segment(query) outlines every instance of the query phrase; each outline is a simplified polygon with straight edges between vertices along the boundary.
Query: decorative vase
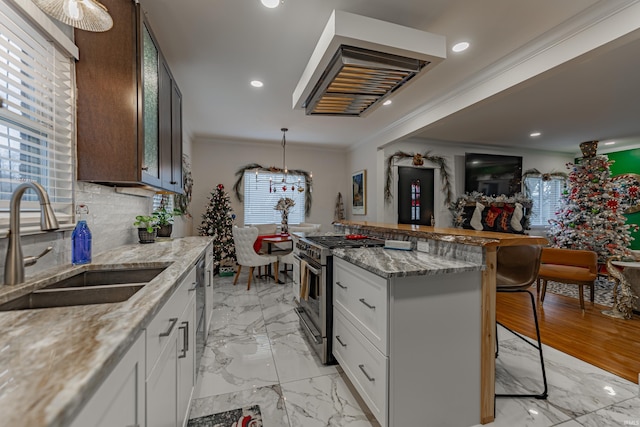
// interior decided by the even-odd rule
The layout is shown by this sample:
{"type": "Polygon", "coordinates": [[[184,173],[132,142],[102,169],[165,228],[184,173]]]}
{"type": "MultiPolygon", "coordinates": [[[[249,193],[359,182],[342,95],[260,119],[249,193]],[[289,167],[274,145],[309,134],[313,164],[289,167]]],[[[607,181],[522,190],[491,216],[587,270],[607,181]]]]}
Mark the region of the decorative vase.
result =
{"type": "Polygon", "coordinates": [[[170,237],[172,233],[172,224],[168,224],[166,225],[162,225],[157,231],[157,237],[170,237]]]}
{"type": "Polygon", "coordinates": [[[288,233],[288,212],[285,210],[282,211],[281,231],[283,233],[288,233]]]}
{"type": "Polygon", "coordinates": [[[139,243],[144,244],[150,243],[154,243],[157,235],[157,231],[155,228],[152,233],[149,233],[146,228],[138,228],[139,243]]]}
{"type": "Polygon", "coordinates": [[[580,144],[580,148],[584,158],[591,158],[596,156],[597,147],[598,145],[598,141],[587,141],[580,144]]]}

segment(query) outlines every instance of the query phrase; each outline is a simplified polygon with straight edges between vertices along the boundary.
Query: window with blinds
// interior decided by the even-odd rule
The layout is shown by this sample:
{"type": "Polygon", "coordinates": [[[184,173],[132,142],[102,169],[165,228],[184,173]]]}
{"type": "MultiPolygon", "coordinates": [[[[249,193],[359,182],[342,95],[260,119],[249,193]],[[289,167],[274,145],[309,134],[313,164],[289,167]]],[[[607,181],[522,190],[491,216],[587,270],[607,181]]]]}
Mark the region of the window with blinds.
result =
{"type": "MultiPolygon", "coordinates": [[[[25,20],[4,2],[0,0],[0,100],[2,104],[0,110],[0,224],[7,224],[9,205],[12,193],[17,186],[26,181],[39,182],[47,191],[60,223],[70,222],[72,218],[73,188],[73,155],[74,119],[73,60],[34,29],[30,22],[25,20]]],[[[39,201],[33,191],[27,191],[21,200],[22,224],[38,224],[39,201]]]]}
{"type": "Polygon", "coordinates": [[[245,172],[244,177],[244,224],[280,224],[282,219],[281,212],[274,209],[280,198],[287,197],[293,199],[296,204],[289,210],[288,219],[288,224],[298,224],[305,221],[305,196],[306,192],[305,179],[304,175],[297,175],[287,174],[284,182],[285,175],[276,173],[264,172],[245,172]]]}
{"type": "Polygon", "coordinates": [[[549,225],[548,220],[555,219],[555,214],[562,205],[561,198],[562,193],[565,187],[565,180],[560,178],[553,178],[549,180],[543,180],[542,177],[526,177],[525,184],[527,190],[528,196],[532,199],[533,203],[530,219],[531,226],[545,227],[549,225]]]}

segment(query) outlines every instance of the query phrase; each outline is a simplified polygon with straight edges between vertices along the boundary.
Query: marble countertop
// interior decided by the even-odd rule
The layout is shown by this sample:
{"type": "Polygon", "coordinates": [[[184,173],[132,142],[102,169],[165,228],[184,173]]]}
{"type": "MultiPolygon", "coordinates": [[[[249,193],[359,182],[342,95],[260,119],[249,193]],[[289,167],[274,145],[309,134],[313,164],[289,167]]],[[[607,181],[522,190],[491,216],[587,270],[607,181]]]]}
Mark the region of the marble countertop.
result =
{"type": "Polygon", "coordinates": [[[145,245],[136,244],[124,246],[95,256],[92,263],[84,266],[63,266],[45,272],[25,283],[13,287],[0,286],[0,303],[50,284],[54,278],[64,278],[84,270],[101,268],[168,265],[166,269],[125,302],[118,303],[0,312],[0,410],[3,425],[50,427],[67,425],[115,366],[194,265],[211,241],[211,237],[188,237],[145,245]]]}
{"type": "Polygon", "coordinates": [[[410,251],[386,249],[378,247],[376,248],[336,249],[332,251],[334,256],[345,260],[361,267],[377,275],[385,278],[456,273],[467,271],[479,271],[483,269],[483,264],[447,258],[415,250],[410,251]]]}

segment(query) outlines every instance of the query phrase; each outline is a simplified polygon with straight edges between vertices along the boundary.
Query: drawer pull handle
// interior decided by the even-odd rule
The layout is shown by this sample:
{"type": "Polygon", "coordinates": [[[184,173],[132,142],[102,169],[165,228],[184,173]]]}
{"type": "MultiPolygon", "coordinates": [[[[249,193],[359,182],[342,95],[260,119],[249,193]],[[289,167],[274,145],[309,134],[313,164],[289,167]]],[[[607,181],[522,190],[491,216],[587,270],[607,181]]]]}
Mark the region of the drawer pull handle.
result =
{"type": "Polygon", "coordinates": [[[371,309],[375,309],[375,306],[373,306],[367,303],[364,298],[360,298],[362,299],[359,299],[359,301],[369,308],[371,309]]]}
{"type": "Polygon", "coordinates": [[[337,281],[336,284],[338,286],[343,289],[347,289],[347,286],[342,285],[341,282],[337,281]]]}
{"type": "Polygon", "coordinates": [[[364,366],[363,364],[358,365],[358,366],[365,376],[370,382],[374,382],[375,380],[376,379],[372,377],[365,371],[364,366]]]}
{"type": "Polygon", "coordinates": [[[196,290],[198,286],[198,283],[196,282],[192,282],[192,287],[188,289],[188,292],[191,292],[196,290]]]}
{"type": "Polygon", "coordinates": [[[341,345],[344,347],[347,347],[347,343],[346,345],[341,339],[340,336],[336,335],[336,339],[339,343],[341,345]]]}
{"type": "Polygon", "coordinates": [[[169,328],[164,332],[159,334],[160,337],[165,337],[170,335],[172,330],[177,322],[178,320],[178,318],[170,318],[169,320],[170,324],[169,328]]]}
{"type": "Polygon", "coordinates": [[[178,328],[184,331],[183,339],[183,343],[182,354],[177,357],[180,358],[185,358],[189,349],[189,323],[188,321],[184,321],[180,327],[178,328]]]}

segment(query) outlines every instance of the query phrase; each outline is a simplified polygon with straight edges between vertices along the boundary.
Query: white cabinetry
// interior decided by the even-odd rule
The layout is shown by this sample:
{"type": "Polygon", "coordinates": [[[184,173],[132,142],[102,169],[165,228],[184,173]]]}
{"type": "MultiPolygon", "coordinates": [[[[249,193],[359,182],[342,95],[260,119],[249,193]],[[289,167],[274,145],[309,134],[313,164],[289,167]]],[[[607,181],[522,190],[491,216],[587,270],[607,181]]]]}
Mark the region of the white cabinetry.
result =
{"type": "Polygon", "coordinates": [[[334,355],[358,392],[382,426],[418,425],[423,426],[472,426],[480,423],[480,377],[481,271],[446,274],[383,278],[334,256],[334,318],[333,349],[334,355]]]}
{"type": "Polygon", "coordinates": [[[103,427],[142,427],[146,425],[145,416],[145,389],[144,385],[145,363],[145,335],[144,330],[133,345],[84,407],[72,423],[70,427],[84,427],[88,426],[103,427]]]}
{"type": "Polygon", "coordinates": [[[214,270],[213,249],[213,245],[211,242],[205,252],[205,260],[206,264],[205,271],[205,341],[208,333],[212,316],[213,296],[213,280],[214,270]]]}
{"type": "Polygon", "coordinates": [[[194,267],[150,324],[147,330],[147,365],[146,392],[147,403],[146,407],[147,425],[151,427],[171,427],[185,425],[194,384],[195,376],[195,303],[196,275],[194,267]]]}

